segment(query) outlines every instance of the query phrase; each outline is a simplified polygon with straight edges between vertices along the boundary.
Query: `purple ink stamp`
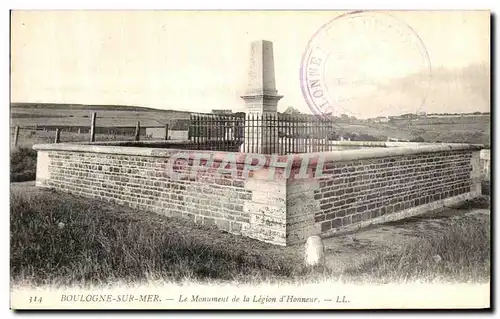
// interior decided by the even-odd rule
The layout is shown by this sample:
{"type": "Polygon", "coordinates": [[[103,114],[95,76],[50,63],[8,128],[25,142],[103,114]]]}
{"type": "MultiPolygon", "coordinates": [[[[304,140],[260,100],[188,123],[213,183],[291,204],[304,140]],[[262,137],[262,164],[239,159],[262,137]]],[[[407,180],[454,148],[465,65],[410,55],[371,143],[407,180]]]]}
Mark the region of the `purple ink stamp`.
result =
{"type": "Polygon", "coordinates": [[[310,40],[301,61],[300,76],[302,93],[311,111],[318,116],[338,116],[342,113],[357,116],[393,115],[398,112],[405,113],[415,113],[420,111],[424,105],[431,80],[431,66],[428,53],[420,37],[408,24],[390,14],[372,11],[356,11],[341,15],[322,26],[310,40]]]}

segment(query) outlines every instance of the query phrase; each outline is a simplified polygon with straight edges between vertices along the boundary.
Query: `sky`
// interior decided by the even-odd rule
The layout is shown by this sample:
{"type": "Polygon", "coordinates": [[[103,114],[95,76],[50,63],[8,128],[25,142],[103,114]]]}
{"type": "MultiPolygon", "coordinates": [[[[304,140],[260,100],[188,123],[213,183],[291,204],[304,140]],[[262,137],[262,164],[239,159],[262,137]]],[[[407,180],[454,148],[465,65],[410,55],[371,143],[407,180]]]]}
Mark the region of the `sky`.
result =
{"type": "MultiPolygon", "coordinates": [[[[244,110],[244,102],[240,97],[245,90],[251,41],[263,39],[273,41],[276,85],[279,94],[284,96],[278,104],[278,112],[292,106],[302,112],[310,112],[301,90],[299,79],[301,59],[312,36],[327,22],[345,12],[322,11],[55,11],[13,11],[11,22],[11,102],[40,102],[137,105],[165,109],[208,112],[212,109],[244,110]]],[[[349,61],[363,61],[359,65],[364,71],[374,69],[379,79],[376,98],[372,97],[345,105],[347,112],[360,118],[419,110],[430,112],[460,112],[489,111],[490,73],[490,16],[488,11],[395,11],[390,13],[411,27],[420,38],[428,53],[432,71],[430,87],[423,88],[419,83],[419,69],[404,61],[413,61],[410,54],[394,54],[402,41],[389,33],[373,31],[376,37],[388,42],[378,59],[365,63],[364,57],[372,53],[373,41],[362,39],[362,31],[346,28],[332,30],[343,36],[343,48],[350,47],[349,61]],[[426,99],[422,106],[414,101],[425,95],[426,99]]],[[[351,71],[332,67],[330,73],[351,71]]],[[[331,50],[338,50],[336,41],[331,50]]]]}

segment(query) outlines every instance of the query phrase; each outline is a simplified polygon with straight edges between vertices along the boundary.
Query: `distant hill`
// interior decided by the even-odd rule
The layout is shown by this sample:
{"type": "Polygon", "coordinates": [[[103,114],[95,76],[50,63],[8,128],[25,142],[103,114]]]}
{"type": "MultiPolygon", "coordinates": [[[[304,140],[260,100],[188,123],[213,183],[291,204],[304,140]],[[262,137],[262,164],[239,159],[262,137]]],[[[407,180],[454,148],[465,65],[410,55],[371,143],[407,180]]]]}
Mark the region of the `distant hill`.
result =
{"type": "Polygon", "coordinates": [[[139,120],[142,126],[149,127],[162,126],[169,123],[173,119],[186,119],[190,117],[190,112],[184,111],[156,109],[147,107],[119,105],[95,105],[73,104],[43,103],[11,103],[10,113],[11,121],[11,126],[30,127],[34,126],[41,127],[66,127],[70,126],[75,127],[88,126],[90,123],[90,116],[92,112],[96,112],[97,116],[96,126],[105,127],[134,127],[139,120]]]}
{"type": "Polygon", "coordinates": [[[187,113],[191,112],[172,110],[166,110],[140,106],[114,105],[96,105],[74,104],[45,103],[26,103],[14,102],[10,104],[12,108],[20,108],[43,109],[53,109],[76,110],[91,110],[96,111],[100,110],[117,111],[127,111],[150,112],[164,112],[187,113]]]}

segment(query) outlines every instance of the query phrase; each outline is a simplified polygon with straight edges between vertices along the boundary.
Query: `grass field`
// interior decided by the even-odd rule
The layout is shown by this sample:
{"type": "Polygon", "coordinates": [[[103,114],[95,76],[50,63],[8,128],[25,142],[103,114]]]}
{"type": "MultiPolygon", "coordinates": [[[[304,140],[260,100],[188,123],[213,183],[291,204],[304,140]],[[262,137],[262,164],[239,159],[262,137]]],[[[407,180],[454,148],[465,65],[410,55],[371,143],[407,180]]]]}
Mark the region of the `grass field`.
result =
{"type": "Polygon", "coordinates": [[[163,110],[140,107],[127,106],[85,105],[48,104],[12,103],[10,111],[11,117],[11,126],[27,127],[36,125],[40,126],[47,125],[89,126],[91,113],[96,112],[97,117],[96,122],[96,126],[111,127],[129,126],[134,127],[137,121],[140,121],[142,126],[162,126],[168,123],[171,119],[178,118],[189,118],[189,112],[170,110],[163,110]]]}
{"type": "Polygon", "coordinates": [[[10,230],[11,256],[11,276],[13,284],[18,283],[37,285],[98,285],[122,282],[134,283],[155,280],[168,282],[191,281],[203,282],[224,281],[243,283],[274,282],[300,282],[323,281],[392,283],[417,281],[488,282],[490,267],[490,231],[489,220],[480,220],[467,217],[449,226],[441,233],[420,238],[404,249],[396,251],[383,251],[376,258],[354,267],[348,267],[341,272],[327,268],[305,269],[301,264],[302,246],[279,247],[239,236],[235,236],[210,228],[194,226],[188,221],[168,218],[123,207],[115,207],[99,201],[92,201],[62,193],[30,187],[14,186],[11,190],[10,230]],[[438,254],[442,261],[435,261],[438,254]]]}
{"type": "Polygon", "coordinates": [[[426,142],[453,142],[462,143],[483,144],[488,147],[490,146],[490,116],[476,116],[474,117],[452,118],[430,118],[410,121],[398,120],[388,123],[376,123],[361,121],[354,121],[355,125],[351,123],[339,123],[339,129],[345,132],[361,134],[365,134],[377,137],[381,140],[385,140],[388,137],[411,140],[422,139],[426,142]]]}
{"type": "Polygon", "coordinates": [[[433,142],[454,142],[480,144],[490,145],[490,116],[473,116],[475,117],[441,118],[429,118],[416,121],[407,122],[401,121],[396,121],[392,126],[410,134],[412,138],[421,137],[426,141],[433,142]]]}

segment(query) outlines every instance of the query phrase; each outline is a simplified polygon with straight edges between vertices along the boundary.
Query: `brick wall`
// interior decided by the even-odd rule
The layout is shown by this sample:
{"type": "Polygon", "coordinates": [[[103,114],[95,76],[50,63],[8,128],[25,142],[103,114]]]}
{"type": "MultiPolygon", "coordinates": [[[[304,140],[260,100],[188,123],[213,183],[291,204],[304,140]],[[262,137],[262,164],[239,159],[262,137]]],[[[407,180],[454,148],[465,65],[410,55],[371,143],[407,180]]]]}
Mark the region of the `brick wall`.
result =
{"type": "MultiPolygon", "coordinates": [[[[237,176],[215,174],[220,163],[215,162],[212,168],[201,171],[197,174],[190,176],[190,165],[194,164],[192,158],[175,160],[174,172],[185,176],[173,177],[167,168],[171,155],[175,153],[168,150],[150,152],[151,149],[142,149],[111,146],[78,145],[86,152],[71,150],[38,150],[37,185],[49,187],[79,195],[94,198],[170,216],[189,218],[198,224],[209,225],[233,233],[280,245],[285,245],[285,181],[267,181],[264,168],[260,179],[258,172],[251,174],[248,179],[243,179],[242,174],[243,165],[239,164],[237,176]],[[144,155],[130,154],[116,154],[120,151],[137,152],[144,155]]],[[[63,143],[55,147],[65,148],[63,143]]]]}
{"type": "MultiPolygon", "coordinates": [[[[477,179],[479,154],[470,150],[456,150],[371,158],[324,162],[323,176],[311,177],[307,180],[297,179],[289,179],[287,187],[287,243],[303,242],[308,236],[322,234],[326,235],[345,230],[351,230],[374,222],[396,219],[436,208],[448,199],[462,200],[466,197],[474,197],[479,194],[477,179]]],[[[317,163],[311,163],[310,168],[316,170],[317,163]]]]}
{"type": "MultiPolygon", "coordinates": [[[[286,176],[284,168],[268,155],[263,155],[267,164],[244,177],[245,154],[206,151],[184,151],[170,149],[124,146],[111,143],[105,145],[91,144],[63,144],[34,145],[38,151],[37,164],[37,185],[56,189],[167,215],[192,219],[193,223],[216,226],[223,230],[279,245],[284,245],[302,242],[312,235],[328,236],[338,232],[354,230],[367,225],[416,215],[480,195],[481,166],[478,147],[465,145],[419,145],[400,147],[376,147],[338,152],[299,154],[293,155],[291,176],[286,176]],[[213,160],[213,165],[194,174],[190,174],[195,152],[213,160]],[[233,176],[216,172],[227,154],[233,156],[237,165],[237,173],[233,176]],[[174,173],[186,175],[180,178],[173,176],[167,165],[173,163],[174,173]],[[186,152],[184,159],[173,160],[173,154],[186,152]],[[306,178],[296,178],[299,171],[306,178]]],[[[277,161],[282,163],[290,159],[282,155],[277,161]]]]}

